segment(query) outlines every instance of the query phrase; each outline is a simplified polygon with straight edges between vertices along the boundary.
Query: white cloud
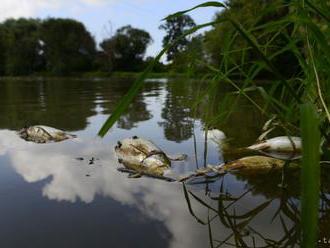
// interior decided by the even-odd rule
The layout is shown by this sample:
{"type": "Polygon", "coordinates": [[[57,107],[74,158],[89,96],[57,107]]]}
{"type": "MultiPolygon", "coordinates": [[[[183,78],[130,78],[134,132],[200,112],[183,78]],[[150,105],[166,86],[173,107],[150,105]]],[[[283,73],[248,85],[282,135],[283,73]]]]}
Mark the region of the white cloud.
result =
{"type": "Polygon", "coordinates": [[[69,5],[74,7],[75,6],[79,6],[83,4],[92,5],[100,5],[113,2],[117,0],[113,0],[73,0],[1,0],[0,5],[0,22],[8,18],[30,17],[34,17],[39,11],[57,9],[64,8],[69,5]]]}
{"type": "Polygon", "coordinates": [[[0,15],[0,20],[3,20],[9,18],[28,17],[33,15],[38,8],[38,1],[33,1],[35,2],[34,4],[32,0],[29,4],[29,2],[25,0],[20,1],[14,0],[2,0],[1,2],[0,15]]]}
{"type": "Polygon", "coordinates": [[[102,0],[82,0],[82,2],[89,4],[103,4],[108,2],[110,1],[102,0]]]}

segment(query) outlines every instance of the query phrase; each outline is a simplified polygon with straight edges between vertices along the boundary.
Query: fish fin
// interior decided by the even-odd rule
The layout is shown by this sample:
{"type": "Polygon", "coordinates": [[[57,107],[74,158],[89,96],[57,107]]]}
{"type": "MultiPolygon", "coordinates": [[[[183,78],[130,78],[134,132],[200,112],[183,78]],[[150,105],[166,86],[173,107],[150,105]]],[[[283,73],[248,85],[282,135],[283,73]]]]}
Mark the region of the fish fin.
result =
{"type": "Polygon", "coordinates": [[[141,173],[132,173],[128,175],[128,178],[140,178],[142,176],[141,173]]]}
{"type": "Polygon", "coordinates": [[[263,141],[264,141],[269,133],[270,133],[276,128],[274,127],[271,128],[267,130],[258,137],[257,141],[260,141],[258,142],[263,141]]]}
{"type": "Polygon", "coordinates": [[[266,143],[264,142],[260,142],[262,143],[258,143],[254,145],[252,145],[248,147],[247,148],[247,149],[254,150],[265,150],[271,147],[266,143]]]}

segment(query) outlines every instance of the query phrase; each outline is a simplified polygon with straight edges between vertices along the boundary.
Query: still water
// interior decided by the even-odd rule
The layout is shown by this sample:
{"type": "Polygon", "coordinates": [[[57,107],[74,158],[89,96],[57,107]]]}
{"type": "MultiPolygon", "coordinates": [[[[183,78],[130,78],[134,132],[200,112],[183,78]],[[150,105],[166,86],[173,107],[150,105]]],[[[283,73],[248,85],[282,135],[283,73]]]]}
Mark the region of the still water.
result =
{"type": "MultiPolygon", "coordinates": [[[[212,141],[205,142],[204,126],[212,111],[206,110],[209,106],[201,105],[192,110],[201,83],[182,80],[166,82],[149,80],[139,95],[105,138],[101,139],[96,134],[116,104],[129,88],[131,80],[72,80],[54,79],[49,81],[0,81],[0,247],[23,247],[27,248],[56,247],[169,247],[173,248],[234,247],[299,247],[300,204],[299,199],[299,171],[275,172],[260,175],[226,175],[210,181],[197,180],[185,188],[179,183],[172,183],[150,178],[131,179],[116,169],[120,166],[112,149],[118,140],[136,135],[153,141],[168,154],[183,153],[189,155],[186,161],[173,163],[174,172],[182,175],[207,164],[217,164],[243,155],[235,154],[222,154],[221,149],[212,141]],[[16,132],[25,125],[43,124],[75,133],[79,138],[58,143],[38,144],[26,142],[17,136],[16,132]],[[278,187],[282,183],[287,187],[278,187]]],[[[256,110],[244,100],[240,98],[238,107],[232,110],[232,115],[225,121],[221,119],[214,123],[214,127],[223,130],[233,148],[243,147],[253,143],[260,134],[264,120],[256,110]]],[[[323,177],[320,210],[320,238],[330,239],[329,179],[323,177]]],[[[218,101],[226,92],[219,90],[218,101]]]]}

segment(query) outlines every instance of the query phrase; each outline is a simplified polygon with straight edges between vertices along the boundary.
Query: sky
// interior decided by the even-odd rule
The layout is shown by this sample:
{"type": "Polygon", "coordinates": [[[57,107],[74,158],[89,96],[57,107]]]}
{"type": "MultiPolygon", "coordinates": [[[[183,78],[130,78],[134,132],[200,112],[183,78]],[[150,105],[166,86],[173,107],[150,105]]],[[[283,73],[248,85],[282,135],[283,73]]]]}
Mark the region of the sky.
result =
{"type": "MultiPolygon", "coordinates": [[[[161,23],[161,19],[169,14],[192,7],[203,2],[203,0],[0,0],[0,21],[10,18],[28,17],[39,18],[55,17],[68,18],[74,18],[84,23],[86,27],[96,39],[97,43],[110,36],[119,28],[129,24],[134,27],[141,28],[149,32],[153,38],[153,42],[147,50],[147,55],[156,55],[160,50],[162,46],[162,39],[165,33],[157,28],[161,23]]],[[[211,21],[217,9],[215,8],[205,8],[193,11],[191,15],[197,24],[211,21]]]]}

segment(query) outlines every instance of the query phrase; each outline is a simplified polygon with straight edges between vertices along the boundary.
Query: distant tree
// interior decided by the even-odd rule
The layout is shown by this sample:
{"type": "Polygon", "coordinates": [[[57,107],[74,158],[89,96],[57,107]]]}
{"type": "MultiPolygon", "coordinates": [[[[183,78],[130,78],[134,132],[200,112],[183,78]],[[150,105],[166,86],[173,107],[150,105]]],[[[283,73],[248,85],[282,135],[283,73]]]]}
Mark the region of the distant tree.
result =
{"type": "MultiPolygon", "coordinates": [[[[166,72],[167,68],[167,66],[163,63],[160,61],[156,61],[153,68],[153,72],[159,73],[162,72],[166,72]]],[[[146,58],[145,61],[146,66],[154,60],[155,58],[151,56],[150,56],[146,58]]]]}
{"type": "Polygon", "coordinates": [[[205,57],[206,57],[204,49],[204,44],[203,42],[204,38],[201,34],[197,36],[193,37],[191,41],[187,46],[185,50],[177,54],[170,65],[172,71],[178,72],[182,72],[199,73],[205,71],[204,61],[206,60],[205,57]],[[200,63],[201,60],[204,63],[200,63]]]}
{"type": "Polygon", "coordinates": [[[113,66],[111,58],[103,51],[97,51],[94,59],[93,66],[94,69],[103,72],[110,72],[113,70],[113,66]]]}
{"type": "MultiPolygon", "coordinates": [[[[188,15],[184,15],[177,17],[166,20],[166,22],[159,27],[161,30],[165,30],[166,34],[164,38],[163,39],[163,46],[165,46],[169,43],[171,43],[181,36],[185,31],[190,29],[196,25],[192,18],[188,15]]],[[[172,61],[179,53],[184,51],[189,43],[190,42],[188,38],[183,38],[169,49],[167,52],[167,59],[168,61],[172,61]]]]}
{"type": "Polygon", "coordinates": [[[47,70],[58,75],[64,75],[73,72],[85,71],[91,69],[96,50],[95,42],[93,38],[82,23],[71,19],[59,19],[51,18],[43,21],[41,28],[41,41],[43,46],[43,50],[47,63],[47,70]]]}
{"type": "Polygon", "coordinates": [[[9,19],[2,24],[1,25],[1,32],[0,51],[3,50],[2,55],[2,59],[4,63],[4,68],[1,69],[8,75],[26,75],[31,73],[41,68],[40,46],[38,34],[40,25],[40,21],[35,19],[26,19],[22,18],[17,20],[13,19],[9,19]]]}
{"type": "Polygon", "coordinates": [[[140,29],[134,28],[129,25],[118,29],[113,37],[106,39],[101,42],[100,46],[110,62],[107,62],[113,66],[115,70],[132,71],[140,70],[143,63],[143,58],[145,54],[147,47],[152,41],[152,39],[149,33],[145,31],[140,29]]]}
{"type": "Polygon", "coordinates": [[[0,25],[0,76],[4,75],[5,71],[5,53],[4,38],[4,34],[5,36],[3,25],[0,25]]]}

